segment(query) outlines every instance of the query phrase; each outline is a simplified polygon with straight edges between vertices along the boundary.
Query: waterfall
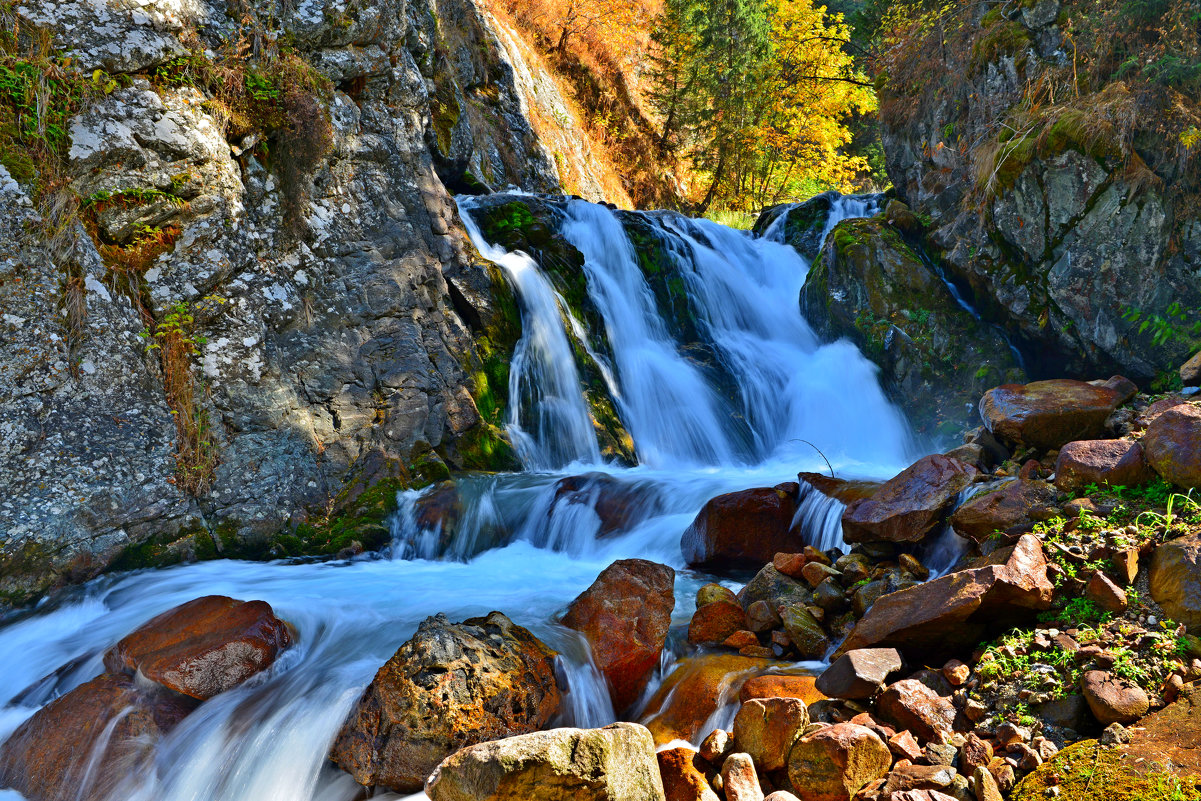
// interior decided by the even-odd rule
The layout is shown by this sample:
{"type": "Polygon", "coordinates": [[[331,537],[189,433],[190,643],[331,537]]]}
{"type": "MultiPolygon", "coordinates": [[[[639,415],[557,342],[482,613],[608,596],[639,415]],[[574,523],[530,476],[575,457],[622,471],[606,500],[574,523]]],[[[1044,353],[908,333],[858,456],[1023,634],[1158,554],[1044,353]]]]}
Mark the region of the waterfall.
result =
{"type": "MultiPolygon", "coordinates": [[[[673,626],[687,627],[697,589],[714,577],[684,569],[679,538],[708,499],[723,493],[795,480],[797,471],[831,470],[848,477],[891,477],[915,457],[902,415],[885,399],[871,364],[848,342],[821,344],[801,314],[797,299],[809,265],[773,231],[763,238],[671,213],[618,212],[581,201],[558,200],[564,237],[583,255],[588,298],[603,320],[603,331],[588,331],[529,254],[507,252],[484,241],[464,200],[464,222],[480,254],[499,265],[518,297],[523,329],[511,361],[507,430],[527,470],[521,473],[459,477],[455,484],[400,494],[390,552],[319,564],[216,561],[102,577],[0,627],[0,741],[42,705],[102,672],[101,654],[116,641],[152,617],[198,596],[214,593],[269,602],[297,630],[297,644],[267,673],[202,705],[156,746],[154,765],[126,776],[121,798],[163,801],[353,801],[361,789],[324,759],[347,711],[378,669],[429,615],[442,612],[455,621],[499,609],[560,651],[559,672],[567,691],[557,724],[596,726],[615,718],[602,681],[578,638],[552,621],[614,559],[640,557],[678,567],[673,626]],[[589,348],[623,424],[633,439],[639,465],[627,467],[604,463],[572,342],[589,348]],[[645,264],[630,234],[634,227],[662,261],[645,264]]],[[[809,544],[824,549],[843,547],[837,522],[843,505],[805,487],[794,524],[809,544]]],[[[829,224],[871,210],[866,200],[838,202],[829,224]]]]}

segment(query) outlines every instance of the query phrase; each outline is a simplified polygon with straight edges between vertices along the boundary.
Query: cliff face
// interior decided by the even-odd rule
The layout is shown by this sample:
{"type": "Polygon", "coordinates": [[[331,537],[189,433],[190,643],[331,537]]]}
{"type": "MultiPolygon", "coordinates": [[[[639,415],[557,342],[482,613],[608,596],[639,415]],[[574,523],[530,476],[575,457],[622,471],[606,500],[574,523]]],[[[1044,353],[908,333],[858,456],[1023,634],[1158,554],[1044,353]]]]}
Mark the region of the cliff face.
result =
{"type": "Polygon", "coordinates": [[[52,4],[23,1],[0,11],[21,37],[9,58],[22,59],[24,43],[51,34],[53,67],[84,88],[87,99],[68,120],[70,144],[56,182],[10,149],[0,173],[0,575],[0,604],[25,602],[55,585],[86,579],[105,569],[210,557],[325,553],[387,541],[386,516],[398,487],[436,480],[452,469],[507,466],[513,458],[500,433],[504,387],[490,387],[485,362],[501,359],[520,331],[507,288],[464,237],[450,192],[494,184],[554,192],[561,186],[554,160],[532,130],[528,97],[489,20],[468,0],[306,0],[298,2],[68,0],[52,4]],[[227,90],[242,98],[242,106],[225,103],[227,90]]]}
{"type": "Polygon", "coordinates": [[[1201,344],[1201,238],[1198,129],[1197,77],[1183,68],[1198,43],[1186,24],[1172,29],[1172,15],[1196,3],[1103,5],[1065,0],[957,5],[931,28],[918,23],[890,53],[880,102],[888,169],[899,194],[930,226],[927,242],[987,316],[1002,323],[1030,356],[1032,371],[1097,375],[1116,370],[1148,383],[1166,375],[1201,344]],[[1167,8],[1162,19],[1137,16],[1151,6],[1167,8]]]}

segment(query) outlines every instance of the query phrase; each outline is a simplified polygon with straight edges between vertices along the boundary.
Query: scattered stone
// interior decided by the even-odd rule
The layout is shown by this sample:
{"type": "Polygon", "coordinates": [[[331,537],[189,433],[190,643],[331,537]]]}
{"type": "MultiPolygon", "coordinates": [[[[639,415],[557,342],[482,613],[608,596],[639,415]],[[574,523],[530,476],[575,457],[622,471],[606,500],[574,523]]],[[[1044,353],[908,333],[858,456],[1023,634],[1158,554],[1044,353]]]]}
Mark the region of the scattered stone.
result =
{"type": "Polygon", "coordinates": [[[919,580],[924,581],[929,577],[930,571],[915,557],[910,554],[899,554],[898,560],[899,566],[904,570],[919,580]]]}
{"type": "Polygon", "coordinates": [[[735,753],[729,755],[723,764],[721,772],[725,797],[726,801],[763,801],[764,795],[760,786],[755,764],[750,756],[745,753],[735,753]]]}
{"type": "Polygon", "coordinates": [[[152,764],[155,742],[195,708],[197,701],[161,690],[140,690],[131,677],[107,672],[49,703],[20,725],[0,749],[0,788],[12,788],[31,801],[71,801],[110,798],[123,778],[152,764]]]}
{"type": "Polygon", "coordinates": [[[838,723],[821,729],[798,740],[793,746],[788,758],[788,776],[801,801],[846,801],[871,781],[885,776],[892,764],[892,757],[887,744],[869,728],[851,723],[838,723]]]}
{"type": "Polygon", "coordinates": [[[883,686],[889,676],[903,667],[903,660],[895,648],[863,648],[846,652],[838,658],[818,677],[815,686],[818,691],[831,698],[854,699],[867,699],[875,695],[883,686]]]}
{"type": "Polygon", "coordinates": [[[955,687],[959,687],[967,682],[971,674],[971,668],[960,660],[952,659],[945,664],[942,669],[942,673],[948,683],[955,687]]]}
{"type": "Polygon", "coordinates": [[[890,684],[879,697],[876,706],[879,713],[885,719],[897,724],[899,728],[912,731],[919,740],[941,742],[943,738],[952,734],[956,711],[950,699],[942,697],[920,682],[910,678],[890,684]]]}
{"type": "Polygon", "coordinates": [[[1044,481],[1020,479],[1004,480],[997,488],[975,494],[959,507],[950,517],[955,532],[978,543],[999,532],[1012,535],[1029,532],[1039,519],[1045,519],[1054,515],[1057,495],[1054,487],[1044,481]]]}
{"type": "Polygon", "coordinates": [[[546,726],[558,710],[560,695],[555,678],[552,650],[499,612],[452,625],[443,614],[426,619],[415,633],[377,673],[340,730],[331,751],[331,759],[363,786],[385,787],[405,794],[419,791],[434,768],[451,753],[477,743],[535,731],[546,726]]]}
{"type": "Polygon", "coordinates": [[[980,401],[979,412],[988,430],[1007,442],[1045,450],[1055,450],[1072,441],[1098,438],[1103,434],[1106,420],[1122,402],[1126,392],[1068,379],[1057,379],[1021,385],[1004,385],[988,391],[980,401]]]}
{"type": "Polygon", "coordinates": [[[1098,570],[1093,575],[1086,587],[1084,595],[1104,611],[1117,615],[1124,613],[1128,605],[1128,600],[1125,592],[1120,588],[1104,573],[1098,570]]]}
{"type": "Polygon", "coordinates": [[[698,609],[709,604],[721,601],[737,602],[737,595],[733,590],[716,583],[708,583],[700,588],[697,593],[696,600],[696,606],[698,609]]]}
{"type": "Polygon", "coordinates": [[[802,572],[807,562],[806,557],[801,553],[777,553],[772,560],[773,566],[781,573],[794,579],[798,579],[802,578],[802,572]]]}
{"type": "Polygon", "coordinates": [[[706,766],[698,753],[688,748],[681,747],[657,752],[656,756],[662,781],[666,801],[719,801],[718,796],[711,788],[706,777],[706,766]]]}
{"type": "Polygon", "coordinates": [[[767,674],[749,679],[743,684],[739,697],[741,704],[753,699],[780,698],[799,698],[807,705],[827,697],[815,687],[816,678],[812,676],[777,674],[767,674]]]}
{"type": "Polygon", "coordinates": [[[286,624],[275,616],[270,605],[262,601],[244,602],[222,596],[206,596],[186,603],[157,616],[121,640],[104,655],[104,666],[111,673],[140,674],[179,693],[203,700],[237,686],[251,676],[271,666],[280,652],[291,644],[291,636],[286,624]]]}
{"type": "Polygon", "coordinates": [[[755,648],[759,647],[759,642],[755,633],[747,630],[739,630],[730,635],[721,643],[724,647],[740,651],[747,648],[755,648]]]}
{"type": "Polygon", "coordinates": [[[953,768],[945,765],[909,765],[895,767],[889,775],[883,790],[884,797],[889,798],[892,794],[912,790],[947,790],[953,787],[958,772],[953,768]]]}
{"type": "Polygon", "coordinates": [[[1002,801],[1003,796],[996,780],[986,766],[977,766],[972,775],[971,785],[977,801],[1002,801]]]}
{"type": "Polygon", "coordinates": [[[781,616],[783,625],[794,647],[801,659],[824,659],[832,644],[826,632],[812,613],[802,606],[789,606],[784,609],[781,616]]]}
{"type": "Polygon", "coordinates": [[[1002,794],[1007,794],[1012,790],[1016,782],[1016,773],[1013,766],[1006,760],[999,757],[995,757],[986,769],[992,776],[1002,794]]]}
{"type": "Polygon", "coordinates": [[[883,485],[871,498],[854,502],[847,507],[842,518],[844,536],[847,542],[881,541],[894,542],[918,542],[942,521],[945,513],[960,491],[972,482],[977,473],[973,466],[941,455],[931,455],[923,458],[883,485]]]}
{"type": "Polygon", "coordinates": [[[646,729],[636,724],[617,723],[600,729],[585,730],[568,728],[534,732],[469,746],[446,758],[436,769],[426,785],[426,792],[433,801],[526,801],[534,797],[542,801],[666,801],[652,737],[646,729]]]}
{"type": "Polygon", "coordinates": [[[696,644],[720,643],[735,632],[743,629],[746,623],[743,608],[734,600],[719,600],[698,608],[691,619],[688,631],[688,642],[696,644]]]}
{"type": "Polygon", "coordinates": [[[951,741],[945,743],[929,742],[925,747],[925,758],[928,763],[932,765],[939,765],[950,766],[954,765],[957,757],[958,749],[951,741]]]}
{"type": "Polygon", "coordinates": [[[777,611],[782,607],[794,605],[804,606],[810,603],[812,598],[811,592],[804,584],[781,573],[768,563],[743,588],[738,594],[737,600],[750,615],[752,605],[762,600],[774,621],[773,627],[779,625],[780,619],[777,611]]]}
{"type": "Polygon", "coordinates": [[[969,733],[959,753],[960,767],[963,772],[970,775],[978,768],[986,768],[994,756],[994,751],[991,743],[978,737],[975,733],[969,733]]]}
{"type": "Polygon", "coordinates": [[[1094,716],[1102,725],[1117,723],[1127,724],[1133,722],[1146,713],[1149,708],[1149,699],[1146,693],[1138,686],[1122,680],[1103,671],[1093,670],[1084,673],[1081,682],[1083,696],[1094,716]]]}
{"type": "Polygon", "coordinates": [[[722,729],[715,729],[707,735],[700,747],[698,755],[712,766],[719,767],[730,752],[733,745],[731,733],[722,729]]]}
{"type": "Polygon", "coordinates": [[[587,638],[596,664],[608,682],[615,711],[624,710],[640,696],[660,658],[670,624],[674,601],[674,570],[667,566],[640,559],[617,560],[602,572],[593,584],[571,603],[561,622],[564,626],[582,632],[587,638]]]}
{"type": "Polygon", "coordinates": [[[1156,476],[1145,458],[1142,446],[1136,440],[1091,440],[1070,442],[1061,449],[1057,458],[1055,486],[1061,490],[1071,492],[1091,484],[1099,486],[1117,486],[1136,487],[1151,481],[1156,476]]]}
{"type": "Polygon", "coordinates": [[[1153,554],[1149,571],[1149,587],[1152,598],[1168,616],[1190,628],[1201,626],[1201,535],[1196,534],[1164,543],[1156,548],[1153,554]]]}
{"type": "Polygon", "coordinates": [[[1047,575],[1047,563],[1038,538],[1024,534],[1012,549],[995,552],[990,560],[1004,559],[1003,563],[956,572],[891,594],[872,606],[844,641],[836,654],[867,647],[892,646],[928,658],[960,648],[974,647],[989,628],[1009,624],[1032,616],[1032,612],[1049,608],[1054,588],[1047,575]]]}
{"type": "Polygon", "coordinates": [[[761,565],[772,560],[776,553],[797,551],[802,544],[800,537],[790,531],[796,509],[796,497],[781,487],[752,489],[721,495],[708,501],[683,535],[681,545],[686,562],[692,567],[713,564],[748,564],[761,565]]]}
{"type": "Polygon", "coordinates": [[[887,741],[890,749],[899,759],[908,759],[914,762],[923,756],[923,750],[908,730],[890,736],[887,741]]]}
{"type": "Polygon", "coordinates": [[[1147,460],[1157,473],[1168,482],[1187,489],[1201,487],[1201,407],[1191,404],[1182,404],[1163,412],[1150,423],[1142,441],[1147,460]]]}
{"type": "Polygon", "coordinates": [[[796,795],[785,790],[778,790],[771,793],[765,797],[764,801],[801,801],[796,795]]]}
{"type": "Polygon", "coordinates": [[[802,578],[812,587],[816,587],[829,578],[840,578],[841,574],[831,566],[817,562],[808,562],[802,570],[802,578]]]}
{"type": "Polygon", "coordinates": [[[795,698],[771,698],[767,699],[752,699],[742,704],[735,718],[733,734],[738,747],[750,755],[759,769],[769,772],[785,768],[788,751],[809,724],[808,710],[805,702],[795,698]]]}

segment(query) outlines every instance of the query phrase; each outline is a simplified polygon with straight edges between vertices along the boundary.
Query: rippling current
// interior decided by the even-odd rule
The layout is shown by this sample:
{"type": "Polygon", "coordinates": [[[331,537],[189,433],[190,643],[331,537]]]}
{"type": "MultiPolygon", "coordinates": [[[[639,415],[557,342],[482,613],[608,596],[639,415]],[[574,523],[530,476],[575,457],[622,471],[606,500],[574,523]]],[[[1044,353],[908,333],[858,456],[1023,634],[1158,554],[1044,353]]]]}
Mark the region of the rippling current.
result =
{"type": "MultiPolygon", "coordinates": [[[[724,492],[794,480],[798,471],[827,471],[826,459],[841,477],[881,478],[893,475],[917,455],[906,424],[878,387],[875,368],[848,343],[821,344],[799,312],[798,297],[809,265],[782,241],[779,224],[763,238],[669,213],[640,214],[673,256],[704,345],[737,391],[715,387],[711,372],[686,353],[674,324],[661,315],[618,216],[607,208],[577,201],[567,203],[563,233],[585,257],[589,296],[603,317],[611,362],[596,356],[610,394],[634,442],[639,464],[629,468],[603,463],[572,353],[572,339],[587,335],[534,261],[523,253],[507,253],[482,241],[464,200],[464,216],[479,252],[503,267],[520,301],[524,333],[512,363],[510,434],[527,469],[520,473],[463,479],[464,519],[450,539],[417,527],[412,511],[418,493],[402,493],[390,550],[335,563],[251,563],[220,561],[109,576],[77,588],[0,628],[0,741],[46,702],[102,672],[102,651],[148,618],[206,593],[267,601],[298,630],[297,643],[270,671],[205,703],[159,743],[152,768],[128,777],[118,796],[136,801],[351,801],[360,789],[324,758],[342,720],[375,672],[429,615],[444,611],[453,621],[499,609],[561,652],[559,670],[567,689],[559,724],[597,727],[615,719],[602,683],[579,636],[554,624],[554,617],[615,558],[642,557],[677,567],[675,623],[687,624],[696,587],[711,578],[684,569],[679,537],[707,499],[724,492]],[[588,491],[556,499],[556,482],[583,473],[605,473],[618,486],[637,490],[639,513],[625,530],[605,533],[588,491]]],[[[795,521],[807,541],[824,548],[840,547],[840,504],[811,492],[795,521]]],[[[872,211],[863,200],[843,198],[831,222],[872,211]]],[[[3,801],[21,796],[0,791],[3,801]]]]}

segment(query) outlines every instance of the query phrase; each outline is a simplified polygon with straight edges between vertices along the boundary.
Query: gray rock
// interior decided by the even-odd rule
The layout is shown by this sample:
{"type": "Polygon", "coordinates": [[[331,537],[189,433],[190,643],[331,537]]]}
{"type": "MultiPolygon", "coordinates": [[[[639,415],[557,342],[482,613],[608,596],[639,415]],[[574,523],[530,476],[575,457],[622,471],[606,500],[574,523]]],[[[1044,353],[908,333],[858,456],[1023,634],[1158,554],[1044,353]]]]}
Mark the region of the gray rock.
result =
{"type": "Polygon", "coordinates": [[[881,689],[889,676],[902,668],[903,662],[900,654],[895,648],[867,648],[849,651],[837,659],[818,677],[815,686],[818,691],[831,698],[860,699],[870,698],[881,689]]]}

